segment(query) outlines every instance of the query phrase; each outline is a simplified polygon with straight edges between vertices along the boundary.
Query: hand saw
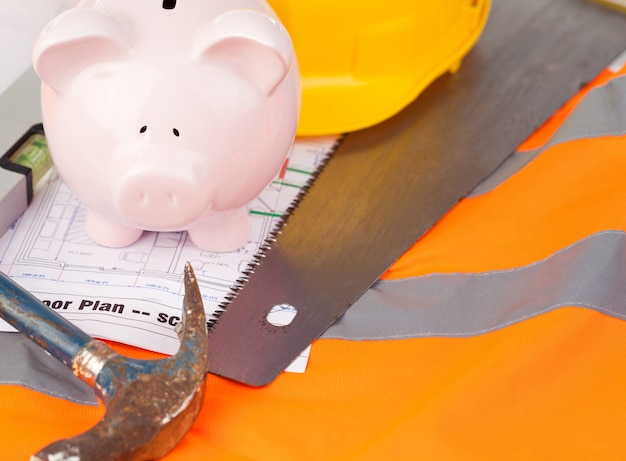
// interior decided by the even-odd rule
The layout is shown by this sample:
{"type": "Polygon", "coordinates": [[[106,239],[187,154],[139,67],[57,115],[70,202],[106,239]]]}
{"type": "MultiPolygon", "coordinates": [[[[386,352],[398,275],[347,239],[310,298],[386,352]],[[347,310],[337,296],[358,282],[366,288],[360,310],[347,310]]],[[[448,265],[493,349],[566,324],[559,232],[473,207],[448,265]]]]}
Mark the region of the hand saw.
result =
{"type": "Polygon", "coordinates": [[[504,161],[517,147],[585,84],[607,66],[626,46],[626,21],[624,17],[583,1],[561,0],[495,1],[483,35],[457,74],[440,77],[405,110],[382,124],[348,135],[260,251],[226,301],[219,316],[209,331],[210,369],[212,373],[255,386],[266,385],[278,376],[292,360],[320,335],[412,245],[452,207],[504,161]],[[287,326],[275,326],[267,318],[274,306],[286,306],[297,314],[287,326]]]}

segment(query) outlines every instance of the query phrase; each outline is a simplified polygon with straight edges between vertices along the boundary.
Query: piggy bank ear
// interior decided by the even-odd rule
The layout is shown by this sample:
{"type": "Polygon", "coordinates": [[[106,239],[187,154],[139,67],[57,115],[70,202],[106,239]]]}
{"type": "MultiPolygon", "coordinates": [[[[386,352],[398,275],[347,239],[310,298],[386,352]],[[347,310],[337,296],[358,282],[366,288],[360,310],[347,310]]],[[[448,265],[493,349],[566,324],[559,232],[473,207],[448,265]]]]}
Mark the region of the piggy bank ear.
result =
{"type": "Polygon", "coordinates": [[[35,42],[33,50],[33,65],[36,72],[45,83],[57,92],[62,92],[64,88],[78,71],[93,63],[105,60],[116,60],[121,59],[128,55],[132,45],[131,31],[111,15],[99,9],[87,8],[75,8],[66,11],[55,18],[42,30],[35,42]]]}
{"type": "Polygon", "coordinates": [[[259,12],[252,10],[234,10],[223,14],[199,30],[195,44],[194,57],[198,59],[213,62],[220,62],[239,72],[264,93],[269,94],[280,84],[290,70],[294,56],[293,48],[289,34],[278,21],[259,12]]]}

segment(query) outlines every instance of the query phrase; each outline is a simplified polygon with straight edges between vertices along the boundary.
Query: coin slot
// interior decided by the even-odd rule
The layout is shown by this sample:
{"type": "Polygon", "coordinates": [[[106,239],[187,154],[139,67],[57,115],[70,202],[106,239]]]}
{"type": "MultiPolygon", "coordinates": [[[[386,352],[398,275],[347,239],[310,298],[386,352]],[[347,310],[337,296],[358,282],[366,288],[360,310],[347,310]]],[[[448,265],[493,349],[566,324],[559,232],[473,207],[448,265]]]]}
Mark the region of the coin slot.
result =
{"type": "Polygon", "coordinates": [[[287,304],[280,304],[273,307],[267,315],[266,319],[271,325],[279,327],[283,327],[287,326],[292,323],[294,319],[297,314],[297,310],[294,306],[287,304]]]}

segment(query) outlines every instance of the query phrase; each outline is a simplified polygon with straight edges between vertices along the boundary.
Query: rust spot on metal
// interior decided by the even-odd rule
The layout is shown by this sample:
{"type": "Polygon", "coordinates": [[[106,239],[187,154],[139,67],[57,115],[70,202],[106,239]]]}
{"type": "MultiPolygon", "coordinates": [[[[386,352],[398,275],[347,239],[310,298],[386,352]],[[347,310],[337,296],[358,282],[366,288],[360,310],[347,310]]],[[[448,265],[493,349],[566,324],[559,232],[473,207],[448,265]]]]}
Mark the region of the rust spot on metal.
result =
{"type": "Polygon", "coordinates": [[[200,410],[205,390],[205,379],[208,367],[208,340],[205,313],[198,284],[190,264],[185,265],[185,291],[182,327],[179,332],[180,348],[176,354],[168,358],[152,360],[141,360],[120,355],[105,344],[90,337],[44,306],[26,292],[20,293],[12,281],[0,274],[0,315],[16,328],[26,334],[38,344],[71,368],[76,375],[91,385],[106,407],[106,413],[98,424],[86,432],[75,437],[54,442],[34,456],[33,460],[79,459],[83,461],[102,460],[104,454],[111,460],[147,460],[163,457],[178,443],[194,422],[200,410]],[[77,340],[78,344],[67,344],[68,338],[77,340]],[[67,357],[70,350],[75,350],[74,356],[67,357]]]}

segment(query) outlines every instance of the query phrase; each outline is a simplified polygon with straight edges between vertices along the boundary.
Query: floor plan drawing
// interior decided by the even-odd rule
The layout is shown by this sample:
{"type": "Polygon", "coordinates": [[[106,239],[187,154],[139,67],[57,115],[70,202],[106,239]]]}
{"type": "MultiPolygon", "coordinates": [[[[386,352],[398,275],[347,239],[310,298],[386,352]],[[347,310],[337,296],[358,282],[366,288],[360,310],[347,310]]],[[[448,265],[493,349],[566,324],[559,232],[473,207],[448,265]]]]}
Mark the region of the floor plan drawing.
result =
{"type": "MultiPolygon", "coordinates": [[[[137,242],[125,248],[107,248],[92,242],[83,230],[83,222],[86,210],[53,170],[46,182],[36,193],[32,204],[26,212],[0,239],[0,270],[30,291],[43,302],[93,335],[165,353],[173,353],[179,345],[173,328],[179,320],[182,298],[182,275],[185,262],[191,262],[199,282],[208,317],[218,307],[281,217],[336,145],[337,137],[297,140],[283,168],[274,180],[249,206],[253,232],[248,243],[236,251],[227,253],[215,253],[201,250],[190,241],[186,232],[145,232],[137,242]]],[[[10,331],[11,327],[0,321],[0,331],[10,331]]]]}

